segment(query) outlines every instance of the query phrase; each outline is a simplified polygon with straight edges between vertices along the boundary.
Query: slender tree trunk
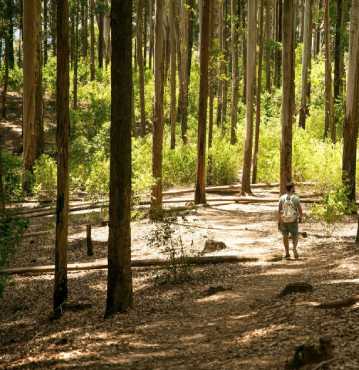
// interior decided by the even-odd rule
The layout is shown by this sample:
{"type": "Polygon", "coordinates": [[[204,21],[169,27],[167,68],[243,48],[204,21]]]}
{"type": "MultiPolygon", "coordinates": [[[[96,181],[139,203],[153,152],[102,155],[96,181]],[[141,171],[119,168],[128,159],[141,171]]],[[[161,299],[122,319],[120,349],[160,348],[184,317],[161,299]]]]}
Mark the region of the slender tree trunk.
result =
{"type": "Polygon", "coordinates": [[[19,12],[18,19],[19,26],[18,33],[19,33],[18,40],[18,67],[21,68],[22,66],[22,56],[23,44],[22,46],[23,40],[23,0],[19,0],[19,5],[18,3],[19,8],[19,12]]]}
{"type": "Polygon", "coordinates": [[[242,10],[241,8],[242,22],[242,50],[243,74],[243,88],[242,101],[245,105],[246,104],[247,84],[247,72],[246,74],[247,68],[247,44],[248,42],[246,32],[246,9],[248,9],[248,5],[246,0],[240,0],[241,2],[242,10]]]}
{"type": "Polygon", "coordinates": [[[354,201],[356,198],[356,160],[357,144],[359,117],[359,107],[358,103],[359,99],[359,0],[352,0],[351,14],[350,21],[349,57],[348,74],[346,98],[346,111],[344,125],[344,130],[343,134],[344,138],[343,147],[343,160],[342,171],[343,183],[348,187],[349,193],[349,199],[354,201]]]}
{"type": "Polygon", "coordinates": [[[131,217],[131,141],[132,73],[131,39],[132,31],[132,0],[112,0],[111,11],[112,40],[111,89],[111,122],[110,145],[111,149],[110,166],[110,183],[108,261],[108,273],[107,296],[105,318],[117,312],[126,312],[132,305],[133,300],[131,262],[131,229],[130,225],[131,217]]]}
{"type": "Polygon", "coordinates": [[[283,68],[283,82],[282,105],[281,121],[282,125],[282,131],[280,157],[280,190],[283,195],[285,193],[287,183],[292,180],[292,132],[293,118],[295,110],[295,87],[294,83],[295,79],[295,73],[294,66],[295,58],[294,43],[295,33],[294,29],[295,15],[294,0],[284,0],[283,5],[283,54],[282,58],[283,68]]]}
{"type": "Polygon", "coordinates": [[[6,200],[5,193],[3,178],[3,172],[2,153],[2,144],[1,135],[0,137],[0,216],[4,214],[5,210],[5,204],[6,200]]]}
{"type": "MultiPolygon", "coordinates": [[[[282,20],[283,16],[282,7],[283,0],[276,0],[276,39],[277,43],[281,43],[282,41],[282,20]]],[[[276,87],[279,88],[281,84],[281,62],[282,54],[281,49],[277,47],[275,51],[275,63],[274,78],[274,82],[276,87]]]]}
{"type": "Polygon", "coordinates": [[[342,99],[343,91],[343,77],[344,53],[343,38],[345,31],[344,13],[345,9],[346,0],[336,0],[336,12],[337,10],[336,19],[335,39],[334,62],[334,97],[335,101],[342,99]]]}
{"type": "Polygon", "coordinates": [[[2,101],[2,118],[5,119],[7,118],[7,94],[9,78],[9,72],[8,53],[6,42],[5,44],[4,63],[4,71],[3,82],[2,101]]]}
{"type": "Polygon", "coordinates": [[[217,128],[221,126],[222,119],[223,101],[223,90],[225,70],[226,67],[224,58],[225,48],[224,20],[224,8],[225,0],[219,0],[219,15],[218,13],[219,21],[218,19],[219,27],[219,46],[220,50],[219,65],[218,87],[217,108],[217,113],[216,120],[217,128]]]}
{"type": "Polygon", "coordinates": [[[164,84],[164,29],[164,0],[155,0],[155,34],[154,57],[155,83],[154,119],[153,129],[152,172],[155,183],[152,188],[151,205],[151,217],[155,218],[159,216],[162,208],[162,176],[163,146],[163,131],[164,127],[163,118],[164,110],[163,112],[164,84]]]}
{"type": "Polygon", "coordinates": [[[154,14],[154,0],[149,0],[150,9],[149,12],[150,17],[149,22],[150,27],[149,28],[149,69],[152,69],[153,62],[154,46],[154,37],[155,39],[154,30],[154,22],[153,18],[154,14]]]}
{"type": "Polygon", "coordinates": [[[104,49],[104,12],[101,10],[98,16],[98,64],[99,68],[103,69],[104,49]]]}
{"type": "Polygon", "coordinates": [[[231,117],[231,135],[230,142],[232,145],[236,144],[237,140],[236,130],[238,113],[238,100],[239,80],[239,76],[238,49],[238,21],[237,10],[238,0],[231,0],[231,38],[232,60],[232,94],[231,117]]]}
{"type": "Polygon", "coordinates": [[[262,75],[263,53],[263,40],[264,6],[264,0],[260,0],[260,10],[259,17],[260,15],[259,26],[259,34],[258,43],[259,47],[258,58],[258,76],[257,80],[256,103],[256,116],[255,137],[253,159],[253,163],[252,182],[254,185],[257,181],[257,170],[258,162],[259,142],[260,128],[261,112],[261,103],[262,81],[262,75]]]}
{"type": "Polygon", "coordinates": [[[88,55],[88,2],[87,0],[84,2],[82,2],[81,9],[81,38],[82,48],[81,52],[83,60],[84,59],[86,59],[88,55]]]}
{"type": "Polygon", "coordinates": [[[104,15],[104,52],[106,68],[108,66],[111,58],[111,32],[110,19],[110,15],[107,11],[104,15]]]}
{"type": "MultiPolygon", "coordinates": [[[[318,55],[320,51],[321,45],[321,17],[318,17],[318,18],[315,31],[315,55],[318,55]]],[[[320,14],[322,7],[322,0],[318,0],[318,13],[320,14]]]]}
{"type": "Polygon", "coordinates": [[[24,50],[23,73],[24,78],[23,97],[23,143],[24,169],[23,188],[25,192],[30,192],[31,188],[31,182],[29,172],[31,173],[36,159],[39,157],[43,150],[43,108],[42,95],[41,40],[41,0],[26,0],[24,3],[24,50]]]}
{"type": "Polygon", "coordinates": [[[257,4],[256,0],[248,1],[248,14],[247,49],[247,80],[246,103],[246,133],[244,147],[243,172],[242,173],[242,194],[251,193],[251,172],[253,137],[253,126],[254,104],[254,95],[256,76],[255,77],[256,69],[256,37],[257,29],[256,24],[257,8],[257,4]]]}
{"type": "Polygon", "coordinates": [[[95,81],[95,36],[94,21],[95,5],[94,0],[90,0],[90,77],[91,81],[95,81]]]}
{"type": "Polygon", "coordinates": [[[43,19],[44,23],[43,30],[43,56],[44,54],[43,60],[43,64],[46,65],[48,61],[48,0],[43,0],[43,19]]]}
{"type": "Polygon", "coordinates": [[[143,40],[143,56],[144,62],[143,60],[144,66],[145,70],[146,69],[147,63],[147,45],[148,29],[147,25],[148,21],[148,0],[145,0],[144,3],[144,20],[143,25],[144,23],[143,40]]]}
{"type": "Polygon", "coordinates": [[[69,165],[68,161],[69,117],[69,28],[68,24],[69,14],[68,0],[57,1],[57,74],[56,97],[57,127],[57,192],[56,225],[55,258],[55,275],[54,298],[53,307],[56,314],[62,313],[61,306],[67,298],[68,293],[67,282],[67,259],[68,225],[69,193],[69,165]]]}
{"type": "Polygon", "coordinates": [[[74,40],[73,51],[73,69],[74,67],[73,76],[73,109],[77,110],[78,104],[78,70],[79,48],[79,0],[74,0],[74,35],[73,42],[74,40]]]}
{"type": "Polygon", "coordinates": [[[139,81],[140,103],[140,113],[141,136],[145,136],[146,127],[145,104],[145,89],[144,72],[143,49],[143,20],[144,0],[138,0],[137,15],[137,59],[139,71],[139,81]]]}
{"type": "Polygon", "coordinates": [[[330,31],[329,8],[329,0],[324,0],[324,23],[325,45],[325,126],[324,137],[327,137],[329,133],[332,141],[334,144],[336,141],[336,128],[334,119],[333,114],[333,107],[332,84],[332,75],[331,63],[330,36],[330,31]]]}
{"type": "Polygon", "coordinates": [[[57,15],[57,1],[55,0],[49,0],[50,2],[50,9],[49,7],[50,13],[50,20],[49,24],[50,26],[51,42],[51,46],[53,51],[53,55],[56,56],[57,46],[56,47],[57,39],[57,19],[56,21],[57,15]]]}
{"type": "Polygon", "coordinates": [[[176,143],[176,77],[177,63],[176,65],[177,57],[177,41],[176,28],[174,23],[176,18],[176,9],[175,0],[171,0],[170,5],[170,52],[170,96],[171,94],[170,112],[171,139],[170,145],[171,149],[175,149],[176,143]]]}
{"type": "Polygon", "coordinates": [[[5,0],[5,15],[6,23],[5,43],[7,51],[8,57],[8,67],[11,71],[14,67],[15,62],[14,51],[14,0],[5,0]]]}
{"type": "Polygon", "coordinates": [[[197,154],[196,188],[195,191],[195,204],[206,204],[206,194],[205,190],[206,176],[206,136],[207,114],[208,86],[208,75],[209,53],[209,39],[210,7],[210,0],[202,0],[201,5],[201,15],[200,22],[201,26],[200,35],[200,85],[198,111],[198,131],[197,154]]]}
{"type": "Polygon", "coordinates": [[[299,127],[305,129],[306,123],[306,118],[309,113],[309,102],[308,102],[310,94],[310,84],[311,62],[311,54],[312,32],[312,0],[305,0],[304,21],[304,32],[303,41],[304,43],[302,59],[302,82],[301,101],[301,105],[299,115],[299,127]]]}
{"type": "Polygon", "coordinates": [[[271,92],[271,50],[270,46],[271,40],[271,27],[272,23],[271,16],[271,2],[270,0],[266,0],[265,3],[265,36],[264,57],[265,61],[266,79],[266,91],[271,92]]]}
{"type": "Polygon", "coordinates": [[[228,5],[229,0],[224,0],[224,21],[225,19],[224,26],[224,58],[225,60],[224,73],[226,77],[223,83],[223,103],[221,121],[222,135],[224,135],[226,127],[227,113],[228,91],[228,87],[229,83],[228,79],[229,73],[229,49],[229,44],[228,40],[229,30],[229,26],[227,25],[228,5]]]}

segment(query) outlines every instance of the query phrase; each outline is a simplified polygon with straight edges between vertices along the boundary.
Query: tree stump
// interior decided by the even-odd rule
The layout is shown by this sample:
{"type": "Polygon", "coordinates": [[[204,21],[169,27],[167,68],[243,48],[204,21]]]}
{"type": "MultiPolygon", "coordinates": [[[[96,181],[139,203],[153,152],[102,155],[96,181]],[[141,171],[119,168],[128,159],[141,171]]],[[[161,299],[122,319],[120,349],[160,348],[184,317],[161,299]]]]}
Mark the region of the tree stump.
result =
{"type": "Polygon", "coordinates": [[[87,252],[87,256],[92,256],[94,255],[93,250],[92,240],[91,231],[91,224],[88,224],[86,228],[86,238],[87,252]]]}

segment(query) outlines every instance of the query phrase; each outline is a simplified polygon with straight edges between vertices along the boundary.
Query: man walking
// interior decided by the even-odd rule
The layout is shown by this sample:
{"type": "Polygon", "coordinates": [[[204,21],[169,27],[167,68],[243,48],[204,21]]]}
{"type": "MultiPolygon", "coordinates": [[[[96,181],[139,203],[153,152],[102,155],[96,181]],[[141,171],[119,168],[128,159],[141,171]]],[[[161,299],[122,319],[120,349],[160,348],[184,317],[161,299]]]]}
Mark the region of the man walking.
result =
{"type": "Polygon", "coordinates": [[[286,193],[280,197],[279,201],[278,212],[278,227],[281,232],[283,236],[283,242],[285,250],[285,258],[290,259],[289,248],[289,235],[291,235],[293,244],[293,253],[295,258],[298,259],[297,245],[298,243],[298,223],[302,221],[303,213],[299,197],[295,193],[295,187],[293,183],[289,183],[286,187],[286,193]]]}

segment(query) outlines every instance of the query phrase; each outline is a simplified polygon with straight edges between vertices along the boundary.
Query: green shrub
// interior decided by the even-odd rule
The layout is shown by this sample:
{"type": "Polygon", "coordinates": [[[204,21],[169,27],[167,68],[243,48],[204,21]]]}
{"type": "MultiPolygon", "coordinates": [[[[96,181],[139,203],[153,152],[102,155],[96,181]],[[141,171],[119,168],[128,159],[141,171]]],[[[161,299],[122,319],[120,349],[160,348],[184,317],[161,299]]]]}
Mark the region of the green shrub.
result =
{"type": "MultiPolygon", "coordinates": [[[[27,220],[19,219],[8,217],[0,217],[0,268],[5,267],[11,254],[14,250],[17,243],[21,240],[23,232],[27,228],[28,224],[27,220]]],[[[6,280],[6,276],[0,276],[0,298],[3,292],[6,280]]]]}
{"type": "Polygon", "coordinates": [[[7,201],[16,200],[23,198],[22,187],[22,161],[20,156],[17,156],[11,153],[6,150],[2,150],[1,156],[4,175],[3,182],[4,180],[4,189],[7,201]]]}
{"type": "Polygon", "coordinates": [[[110,171],[109,160],[100,158],[94,160],[91,164],[89,176],[86,181],[85,188],[87,192],[91,199],[99,199],[103,198],[107,196],[109,192],[109,177],[110,171]]]}
{"type": "Polygon", "coordinates": [[[44,198],[53,198],[56,196],[57,182],[57,167],[55,159],[54,159],[48,155],[43,154],[36,160],[34,168],[34,176],[35,182],[34,187],[34,191],[39,197],[44,198]]]}
{"type": "Polygon", "coordinates": [[[311,214],[313,218],[319,221],[323,222],[327,225],[332,226],[337,222],[343,219],[344,216],[350,214],[356,210],[356,204],[348,201],[348,197],[349,191],[345,186],[339,186],[325,194],[321,203],[314,205],[311,210],[311,214]]]}

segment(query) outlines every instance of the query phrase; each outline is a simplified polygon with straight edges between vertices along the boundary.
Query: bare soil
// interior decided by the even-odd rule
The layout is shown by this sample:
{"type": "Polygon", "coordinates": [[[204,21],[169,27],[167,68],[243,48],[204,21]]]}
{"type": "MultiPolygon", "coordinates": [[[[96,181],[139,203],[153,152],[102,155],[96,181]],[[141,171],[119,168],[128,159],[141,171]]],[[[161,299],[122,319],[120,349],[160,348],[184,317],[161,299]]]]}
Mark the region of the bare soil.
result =
{"type": "MultiPolygon", "coordinates": [[[[298,345],[308,342],[317,342],[320,336],[330,336],[334,344],[334,360],[327,366],[331,369],[359,369],[359,355],[357,351],[359,332],[359,307],[355,304],[349,307],[337,309],[318,309],[318,303],[345,298],[358,294],[359,255],[354,240],[357,220],[349,218],[328,233],[321,224],[308,220],[300,228],[308,233],[308,237],[299,241],[300,260],[283,260],[281,238],[277,230],[274,204],[234,204],[225,201],[178,215],[173,227],[182,238],[188,254],[201,252],[207,239],[223,241],[228,247],[211,255],[234,255],[259,258],[256,262],[192,267],[189,281],[176,284],[166,283],[158,284],[166,271],[162,269],[133,269],[134,305],[130,311],[107,320],[103,318],[106,295],[106,270],[100,270],[69,273],[69,301],[91,304],[84,311],[66,311],[59,320],[51,321],[53,274],[29,275],[15,275],[10,278],[0,305],[0,369],[245,369],[282,369],[298,345]],[[314,286],[313,292],[294,294],[279,298],[278,295],[287,283],[306,282],[314,286]],[[213,294],[207,295],[210,287],[221,287],[225,289],[212,289],[213,294]]],[[[29,234],[47,230],[48,234],[36,237],[25,237],[12,260],[9,267],[50,264],[54,261],[53,217],[32,220],[29,234]]],[[[71,217],[70,240],[68,254],[69,262],[86,262],[106,259],[108,228],[98,226],[93,228],[94,257],[87,257],[84,242],[88,214],[78,213],[71,217]]],[[[146,219],[132,223],[133,258],[165,258],[163,251],[146,245],[147,235],[155,226],[146,219]]],[[[257,190],[262,195],[270,195],[263,190],[257,190]]]]}

